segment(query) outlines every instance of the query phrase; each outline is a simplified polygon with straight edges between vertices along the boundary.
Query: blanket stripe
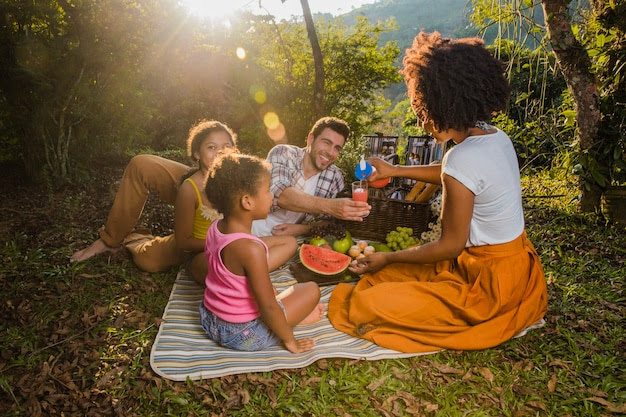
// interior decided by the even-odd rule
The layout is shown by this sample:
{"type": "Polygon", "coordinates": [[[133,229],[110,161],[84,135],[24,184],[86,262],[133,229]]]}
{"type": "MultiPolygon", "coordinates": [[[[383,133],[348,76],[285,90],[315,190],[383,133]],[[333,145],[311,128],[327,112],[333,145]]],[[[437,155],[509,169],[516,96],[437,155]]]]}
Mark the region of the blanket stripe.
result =
{"type": "MultiPolygon", "coordinates": [[[[163,320],[151,350],[150,363],[153,370],[162,377],[177,381],[205,379],[243,373],[272,371],[278,369],[288,369],[305,367],[322,358],[339,358],[372,360],[418,356],[413,353],[404,353],[381,347],[363,339],[355,338],[334,329],[326,317],[317,323],[295,327],[294,333],[297,338],[310,337],[315,340],[316,346],[312,351],[294,354],[279,346],[256,352],[242,352],[221,347],[207,338],[200,324],[198,309],[204,290],[181,270],[178,275],[163,315],[163,320]]],[[[296,283],[287,267],[272,272],[271,279],[279,292],[296,283]]],[[[327,303],[334,286],[321,287],[321,302],[327,303]]]]}
{"type": "MultiPolygon", "coordinates": [[[[336,330],[326,317],[314,324],[299,326],[294,329],[296,338],[309,337],[314,338],[316,345],[313,350],[295,355],[279,346],[256,352],[242,352],[221,347],[206,337],[200,323],[198,308],[203,296],[203,289],[185,274],[184,268],[178,274],[163,315],[163,320],[151,350],[150,363],[153,370],[162,377],[176,381],[206,379],[243,373],[264,372],[280,369],[289,369],[305,367],[322,358],[339,358],[369,360],[404,358],[434,353],[404,353],[381,347],[363,339],[356,338],[336,330]]],[[[272,281],[279,292],[296,283],[288,267],[270,273],[272,281]]],[[[321,287],[321,302],[327,303],[335,286],[321,287]]],[[[530,329],[541,327],[546,323],[542,320],[516,336],[523,336],[530,329]]]]}

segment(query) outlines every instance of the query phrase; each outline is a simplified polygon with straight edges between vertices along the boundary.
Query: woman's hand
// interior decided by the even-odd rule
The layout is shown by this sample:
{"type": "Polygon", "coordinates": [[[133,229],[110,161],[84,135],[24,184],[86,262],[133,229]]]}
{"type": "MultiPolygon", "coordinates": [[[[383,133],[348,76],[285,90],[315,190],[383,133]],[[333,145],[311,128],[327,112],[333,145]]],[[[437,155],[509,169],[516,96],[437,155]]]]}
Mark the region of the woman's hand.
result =
{"type": "Polygon", "coordinates": [[[376,157],[371,157],[366,160],[368,161],[372,166],[376,168],[376,172],[372,176],[368,178],[369,181],[373,181],[379,179],[391,177],[393,176],[394,165],[391,164],[380,158],[376,157]]]}
{"type": "Polygon", "coordinates": [[[365,258],[356,259],[350,264],[349,268],[351,271],[360,275],[366,273],[371,273],[379,270],[388,264],[385,253],[380,253],[374,253],[364,257],[365,258]]]}
{"type": "Polygon", "coordinates": [[[295,339],[292,341],[284,343],[286,348],[292,353],[299,353],[311,350],[315,345],[315,341],[311,338],[305,338],[303,339],[295,339]]]}

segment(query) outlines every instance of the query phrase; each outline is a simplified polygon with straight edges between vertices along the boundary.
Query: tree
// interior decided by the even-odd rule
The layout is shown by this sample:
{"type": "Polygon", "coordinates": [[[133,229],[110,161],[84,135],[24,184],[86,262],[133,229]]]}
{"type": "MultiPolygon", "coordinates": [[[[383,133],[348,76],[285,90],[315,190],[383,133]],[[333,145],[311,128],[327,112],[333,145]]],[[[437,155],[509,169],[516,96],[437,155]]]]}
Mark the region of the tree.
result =
{"type": "Polygon", "coordinates": [[[119,135],[119,126],[132,125],[119,115],[134,115],[129,105],[118,114],[120,108],[133,100],[125,100],[141,93],[138,67],[150,41],[150,20],[147,15],[154,5],[168,3],[147,0],[141,4],[116,0],[109,2],[48,0],[39,2],[4,2],[0,8],[4,23],[0,27],[0,65],[3,75],[0,81],[0,89],[6,103],[7,116],[4,121],[21,144],[21,153],[27,176],[32,179],[41,179],[45,170],[54,181],[63,182],[69,179],[72,155],[85,154],[94,146],[111,145],[121,138],[128,138],[128,130],[119,135]]]}
{"type": "MultiPolygon", "coordinates": [[[[271,17],[242,13],[231,19],[232,25],[206,20],[198,20],[184,14],[177,0],[107,0],[51,0],[36,2],[13,0],[0,5],[3,21],[0,27],[0,133],[8,136],[1,143],[19,143],[24,164],[31,179],[41,179],[42,167],[58,182],[74,180],[108,155],[119,159],[135,152],[182,148],[190,125],[202,118],[213,118],[226,122],[238,132],[240,149],[262,156],[273,144],[263,119],[270,113],[278,114],[292,143],[302,144],[319,110],[310,98],[316,96],[315,61],[304,22],[298,21],[275,23],[271,17]],[[247,52],[239,57],[235,52],[239,48],[247,52]]],[[[332,78],[324,83],[325,114],[344,117],[357,136],[379,119],[385,104],[381,89],[399,78],[393,63],[399,51],[392,42],[379,48],[377,42],[386,25],[361,23],[354,29],[338,23],[320,22],[316,26],[324,73],[332,74],[332,78]]]]}
{"type": "MultiPolygon", "coordinates": [[[[525,43],[529,36],[535,37],[536,43],[545,53],[554,54],[559,69],[562,73],[573,101],[576,131],[574,141],[571,145],[575,150],[574,168],[580,179],[579,184],[581,196],[580,207],[581,211],[593,211],[599,209],[601,193],[610,183],[615,171],[622,169],[624,112],[622,104],[606,95],[602,96],[598,86],[605,84],[604,91],[616,91],[615,87],[623,84],[622,77],[616,76],[623,67],[624,32],[615,19],[611,29],[593,30],[594,21],[601,26],[608,22],[601,13],[618,17],[624,9],[624,1],[610,2],[592,1],[593,10],[583,13],[581,24],[574,24],[572,19],[576,10],[568,0],[541,0],[546,28],[534,13],[535,7],[532,1],[496,3],[480,0],[472,0],[475,9],[471,20],[485,27],[495,23],[501,28],[512,26],[518,29],[512,38],[517,42],[525,43]],[[607,55],[597,51],[599,44],[603,50],[611,50],[606,32],[611,32],[612,44],[616,46],[612,60],[607,59],[606,65],[611,63],[609,71],[614,75],[606,76],[606,66],[594,64],[594,56],[607,55]],[[601,104],[610,100],[618,108],[601,104]],[[610,115],[617,110],[620,117],[610,115]]],[[[502,29],[498,33],[504,38],[506,30],[502,29]]],[[[567,114],[562,114],[567,120],[567,114]]]]}
{"type": "MultiPolygon", "coordinates": [[[[349,123],[356,137],[364,133],[382,118],[384,109],[388,104],[382,93],[383,88],[401,78],[393,64],[400,51],[393,41],[378,47],[379,36],[391,27],[388,23],[371,24],[363,18],[354,27],[348,27],[341,21],[320,19],[316,27],[324,60],[324,70],[327,75],[325,87],[326,115],[341,117],[349,123]]],[[[312,122],[316,120],[312,102],[305,97],[310,97],[315,88],[314,81],[313,59],[303,23],[282,21],[274,26],[257,21],[249,30],[254,35],[247,38],[250,64],[255,66],[253,84],[262,85],[268,99],[259,108],[272,108],[285,126],[291,143],[303,144],[312,122]],[[277,37],[282,41],[276,42],[277,37]]]]}
{"type": "MultiPolygon", "coordinates": [[[[601,115],[599,105],[599,96],[595,78],[591,71],[591,61],[586,51],[574,35],[572,31],[570,12],[568,8],[569,1],[561,0],[541,0],[545,15],[547,32],[551,48],[557,59],[557,63],[564,75],[566,82],[574,100],[576,113],[577,127],[577,134],[581,153],[585,153],[602,142],[602,138],[598,137],[601,115]]],[[[582,198],[579,204],[582,211],[592,211],[599,207],[602,190],[599,183],[595,182],[588,187],[581,183],[582,198]]]]}
{"type": "Polygon", "coordinates": [[[308,0],[300,0],[303,11],[303,14],[307,30],[307,35],[311,45],[314,60],[315,74],[315,79],[313,95],[313,104],[314,118],[317,119],[324,115],[325,99],[324,95],[325,91],[325,84],[324,61],[310,9],[308,2],[308,0]]]}

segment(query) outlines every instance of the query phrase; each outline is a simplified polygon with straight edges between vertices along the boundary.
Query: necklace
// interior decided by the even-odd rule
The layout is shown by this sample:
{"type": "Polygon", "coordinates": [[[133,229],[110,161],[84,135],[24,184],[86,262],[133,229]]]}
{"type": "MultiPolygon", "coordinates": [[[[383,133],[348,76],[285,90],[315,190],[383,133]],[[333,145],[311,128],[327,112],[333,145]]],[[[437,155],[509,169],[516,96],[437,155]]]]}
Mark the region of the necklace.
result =
{"type": "Polygon", "coordinates": [[[477,121],[475,124],[476,127],[484,131],[488,131],[492,129],[491,128],[490,125],[483,121],[477,121]]]}

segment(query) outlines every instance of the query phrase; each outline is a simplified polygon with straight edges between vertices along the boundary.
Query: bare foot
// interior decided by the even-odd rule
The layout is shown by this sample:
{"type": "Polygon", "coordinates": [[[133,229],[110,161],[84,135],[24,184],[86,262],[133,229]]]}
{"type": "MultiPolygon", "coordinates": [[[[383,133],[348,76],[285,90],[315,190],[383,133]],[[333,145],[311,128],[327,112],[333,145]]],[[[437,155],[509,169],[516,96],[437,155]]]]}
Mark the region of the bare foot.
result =
{"type": "Polygon", "coordinates": [[[74,253],[70,258],[70,263],[84,261],[96,255],[103,253],[111,252],[112,253],[116,252],[121,248],[114,248],[107,245],[101,240],[103,239],[98,239],[89,246],[85,248],[74,253]]]}
{"type": "Polygon", "coordinates": [[[324,315],[326,305],[322,303],[320,303],[310,312],[308,316],[303,319],[299,324],[300,325],[301,325],[311,324],[320,321],[324,315]]]}

